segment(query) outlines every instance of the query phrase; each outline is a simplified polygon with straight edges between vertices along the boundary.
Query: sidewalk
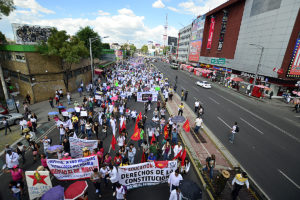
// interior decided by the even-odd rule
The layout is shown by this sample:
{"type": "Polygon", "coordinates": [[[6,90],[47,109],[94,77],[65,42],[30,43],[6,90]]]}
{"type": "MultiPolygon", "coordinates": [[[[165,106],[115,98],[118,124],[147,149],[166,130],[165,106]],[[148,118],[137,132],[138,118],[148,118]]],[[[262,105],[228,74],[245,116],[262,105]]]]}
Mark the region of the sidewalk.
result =
{"type": "MultiPolygon", "coordinates": [[[[204,128],[199,131],[199,134],[195,134],[193,130],[194,126],[193,125],[196,118],[195,112],[184,102],[184,109],[183,116],[190,121],[191,132],[188,133],[181,129],[181,136],[185,144],[191,153],[194,160],[200,164],[199,169],[204,166],[206,162],[206,158],[212,154],[215,154],[216,158],[216,167],[214,173],[214,181],[217,175],[219,175],[221,170],[224,169],[228,170],[231,174],[231,176],[227,183],[225,188],[221,195],[217,199],[231,199],[231,182],[238,169],[239,165],[237,161],[233,157],[230,153],[222,144],[204,124],[204,128]],[[235,170],[234,167],[238,167],[235,170]]],[[[170,115],[176,116],[178,111],[178,107],[181,102],[180,98],[178,94],[174,94],[173,100],[166,103],[167,109],[170,115]]],[[[239,193],[239,199],[255,199],[250,192],[249,193],[245,187],[239,193]]],[[[214,193],[216,188],[215,182],[210,182],[208,174],[204,173],[204,177],[205,181],[210,187],[212,192],[214,193]]]]}

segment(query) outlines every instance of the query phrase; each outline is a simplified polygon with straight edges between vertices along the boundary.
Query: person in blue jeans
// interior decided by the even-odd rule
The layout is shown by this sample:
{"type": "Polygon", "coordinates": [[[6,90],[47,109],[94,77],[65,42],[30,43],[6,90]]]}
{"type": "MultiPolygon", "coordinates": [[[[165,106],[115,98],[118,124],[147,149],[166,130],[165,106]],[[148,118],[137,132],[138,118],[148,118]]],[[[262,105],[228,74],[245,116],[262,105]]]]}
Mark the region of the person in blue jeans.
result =
{"type": "Polygon", "coordinates": [[[206,158],[206,166],[201,170],[205,171],[209,171],[210,179],[212,182],[213,176],[213,169],[215,168],[216,162],[215,156],[213,153],[211,156],[206,158]]]}
{"type": "Polygon", "coordinates": [[[171,136],[172,141],[172,145],[177,145],[177,140],[178,142],[177,137],[178,134],[176,129],[173,129],[172,134],[172,138],[171,136]]]}
{"type": "Polygon", "coordinates": [[[85,128],[86,120],[84,119],[80,119],[80,123],[81,133],[84,134],[85,134],[85,128]]]}

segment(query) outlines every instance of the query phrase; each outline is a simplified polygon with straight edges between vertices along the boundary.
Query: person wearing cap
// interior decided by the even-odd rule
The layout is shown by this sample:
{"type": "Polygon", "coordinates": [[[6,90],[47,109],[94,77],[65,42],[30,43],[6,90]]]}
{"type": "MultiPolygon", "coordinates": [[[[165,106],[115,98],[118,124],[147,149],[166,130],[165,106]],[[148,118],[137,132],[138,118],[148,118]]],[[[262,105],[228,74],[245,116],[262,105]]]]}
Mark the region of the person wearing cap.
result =
{"type": "Polygon", "coordinates": [[[217,196],[219,197],[223,191],[229,178],[230,178],[230,173],[226,170],[222,170],[220,175],[217,175],[215,181],[216,188],[215,191],[217,196]]]}
{"type": "Polygon", "coordinates": [[[177,187],[173,187],[176,188],[172,190],[170,194],[169,200],[182,200],[182,194],[180,188],[176,186],[177,187]]]}
{"type": "Polygon", "coordinates": [[[248,190],[249,188],[249,184],[248,177],[246,172],[241,172],[243,173],[237,174],[236,175],[232,182],[233,188],[234,186],[232,193],[231,191],[232,200],[235,200],[236,199],[238,195],[240,190],[245,183],[248,190]]]}
{"type": "Polygon", "coordinates": [[[83,157],[87,157],[91,155],[90,150],[86,147],[85,147],[82,149],[83,153],[83,157]]]}

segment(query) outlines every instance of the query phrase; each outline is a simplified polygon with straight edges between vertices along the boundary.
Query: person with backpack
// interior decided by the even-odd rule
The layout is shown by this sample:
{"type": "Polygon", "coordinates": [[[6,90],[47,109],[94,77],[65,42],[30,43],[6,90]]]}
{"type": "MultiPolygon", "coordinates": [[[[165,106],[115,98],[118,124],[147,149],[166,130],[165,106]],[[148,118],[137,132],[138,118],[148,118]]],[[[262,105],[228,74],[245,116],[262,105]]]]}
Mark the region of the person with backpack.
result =
{"type": "Polygon", "coordinates": [[[239,132],[239,128],[237,124],[237,122],[235,122],[233,127],[232,128],[231,134],[229,138],[229,142],[233,144],[234,140],[234,138],[235,134],[239,132]]]}
{"type": "Polygon", "coordinates": [[[116,200],[126,200],[126,196],[127,190],[126,186],[119,184],[121,183],[116,183],[116,200]]]}

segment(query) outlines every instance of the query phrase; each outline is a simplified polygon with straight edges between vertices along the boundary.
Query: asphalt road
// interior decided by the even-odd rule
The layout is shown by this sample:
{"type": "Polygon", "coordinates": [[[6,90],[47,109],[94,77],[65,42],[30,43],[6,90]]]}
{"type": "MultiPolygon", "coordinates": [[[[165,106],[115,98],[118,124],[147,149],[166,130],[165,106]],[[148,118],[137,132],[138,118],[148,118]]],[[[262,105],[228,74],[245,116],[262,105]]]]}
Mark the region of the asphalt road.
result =
{"type": "MultiPolygon", "coordinates": [[[[132,200],[154,200],[165,200],[169,198],[169,188],[166,183],[153,186],[146,187],[130,190],[128,193],[127,199],[132,200]]],[[[0,200],[9,200],[14,199],[8,191],[8,185],[11,179],[11,174],[1,174],[0,191],[0,200]]],[[[26,154],[26,161],[25,165],[20,166],[25,170],[34,170],[40,165],[40,161],[33,163],[32,154],[30,150],[26,154]]],[[[201,187],[200,182],[197,177],[196,172],[192,166],[190,172],[182,177],[185,179],[191,180],[201,187]]],[[[109,200],[113,200],[112,192],[111,185],[107,189],[101,184],[102,194],[102,199],[109,200]]],[[[57,128],[52,129],[47,133],[49,138],[52,138],[53,142],[52,144],[59,144],[59,132],[57,128]]],[[[135,108],[139,113],[140,111],[144,112],[144,104],[130,100],[128,104],[130,109],[135,108]]],[[[62,185],[66,189],[73,181],[60,181],[54,178],[53,177],[52,182],[53,186],[62,185]]],[[[89,192],[89,199],[99,199],[95,192],[93,184],[88,180],[89,186],[88,190],[89,192]]],[[[112,136],[110,131],[108,137],[103,140],[104,145],[105,153],[109,150],[109,147],[111,142],[112,136]]],[[[134,122],[132,121],[127,123],[127,127],[129,134],[128,140],[133,133],[134,126],[134,122]]],[[[138,150],[136,155],[135,162],[137,163],[141,161],[142,151],[138,150]]],[[[154,108],[152,105],[152,109],[147,114],[148,120],[151,120],[153,116],[152,115],[154,108]]],[[[112,158],[114,157],[115,153],[112,149],[111,154],[112,158]]],[[[135,146],[137,149],[137,142],[131,141],[135,146]]],[[[43,148],[41,144],[40,153],[43,153],[43,148]]],[[[29,199],[27,195],[23,198],[25,200],[29,199]]],[[[204,193],[203,195],[203,199],[207,199],[204,193]]],[[[152,104],[156,107],[156,103],[152,104]]],[[[94,135],[92,139],[96,139],[94,135]]],[[[41,137],[41,134],[37,135],[41,137]]],[[[118,147],[115,148],[118,149],[118,147]]]]}
{"type": "Polygon", "coordinates": [[[204,122],[208,127],[229,150],[251,176],[271,199],[299,199],[300,191],[300,159],[299,155],[300,149],[300,128],[299,119],[295,118],[294,114],[284,108],[276,107],[247,97],[219,86],[211,89],[206,89],[198,87],[195,82],[199,79],[193,76],[191,77],[185,72],[171,69],[169,64],[158,62],[154,63],[174,86],[176,74],[178,76],[177,93],[180,95],[182,89],[189,91],[187,103],[193,110],[194,106],[195,98],[200,99],[204,107],[204,122]],[[240,132],[236,136],[234,144],[229,143],[228,138],[230,133],[230,129],[233,125],[236,120],[240,128],[240,132]]]}

